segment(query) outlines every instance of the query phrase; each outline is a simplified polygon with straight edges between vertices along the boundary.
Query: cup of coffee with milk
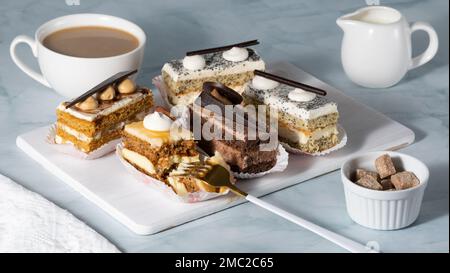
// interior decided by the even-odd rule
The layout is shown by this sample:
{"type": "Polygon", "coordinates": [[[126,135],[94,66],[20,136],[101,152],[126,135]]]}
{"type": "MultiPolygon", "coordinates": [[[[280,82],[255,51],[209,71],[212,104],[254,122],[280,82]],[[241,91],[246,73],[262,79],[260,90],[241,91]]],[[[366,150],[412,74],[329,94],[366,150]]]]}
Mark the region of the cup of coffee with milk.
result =
{"type": "Polygon", "coordinates": [[[357,84],[365,87],[374,88],[384,88],[392,86],[398,83],[405,75],[410,70],[418,67],[428,62],[436,55],[438,48],[438,37],[436,32],[430,24],[423,22],[417,22],[410,25],[402,14],[393,8],[381,6],[370,6],[358,10],[352,13],[343,16],[337,19],[337,24],[341,27],[344,32],[341,55],[343,67],[348,77],[357,84]],[[428,48],[421,54],[413,58],[412,54],[411,37],[412,33],[419,30],[424,31],[428,33],[430,39],[428,48]]]}
{"type": "Polygon", "coordinates": [[[135,24],[123,19],[113,16],[97,14],[75,14],[54,19],[42,25],[36,32],[34,38],[23,35],[16,37],[11,44],[10,53],[13,60],[20,69],[32,78],[44,85],[53,89],[60,94],[68,98],[74,98],[79,96],[106,79],[119,72],[140,69],[143,60],[146,36],[143,30],[135,24]],[[40,68],[40,72],[34,70],[22,61],[16,53],[16,47],[23,42],[31,48],[33,54],[37,59],[40,68]]]}

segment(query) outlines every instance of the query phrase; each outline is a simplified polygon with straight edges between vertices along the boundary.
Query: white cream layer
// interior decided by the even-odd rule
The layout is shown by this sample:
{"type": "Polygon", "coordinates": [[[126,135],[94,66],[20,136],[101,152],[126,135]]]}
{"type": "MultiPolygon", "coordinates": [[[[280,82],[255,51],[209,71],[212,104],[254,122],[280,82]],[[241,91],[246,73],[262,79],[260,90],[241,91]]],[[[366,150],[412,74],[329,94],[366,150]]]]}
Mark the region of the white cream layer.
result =
{"type": "Polygon", "coordinates": [[[99,132],[92,137],[90,137],[66,125],[62,124],[59,123],[58,125],[59,129],[70,135],[83,142],[87,142],[88,143],[92,141],[100,138],[102,134],[103,133],[99,132]]]}
{"type": "Polygon", "coordinates": [[[263,60],[253,61],[236,62],[231,66],[222,70],[218,74],[218,71],[214,69],[210,69],[206,68],[205,69],[192,71],[184,70],[180,74],[175,71],[170,63],[166,63],[161,70],[165,72],[170,76],[173,81],[178,82],[176,81],[193,80],[208,77],[215,77],[219,75],[225,75],[245,73],[250,71],[259,70],[265,70],[265,64],[263,60]]]}
{"type": "Polygon", "coordinates": [[[83,120],[92,121],[101,116],[106,116],[120,109],[136,102],[142,99],[146,94],[139,92],[128,96],[118,101],[113,103],[111,106],[96,113],[88,113],[79,111],[73,108],[66,109],[64,103],[60,104],[57,109],[64,112],[68,113],[73,116],[83,120]]]}
{"type": "MultiPolygon", "coordinates": [[[[125,148],[123,148],[122,151],[122,156],[130,162],[142,169],[149,174],[154,174],[156,173],[156,169],[152,162],[146,157],[138,153],[125,148]]],[[[187,163],[196,162],[200,161],[199,155],[190,157],[186,156],[181,156],[175,155],[170,157],[170,159],[169,159],[171,163],[187,163]]]]}
{"type": "Polygon", "coordinates": [[[328,137],[335,134],[338,134],[337,126],[335,125],[330,126],[325,128],[313,131],[312,134],[306,134],[302,131],[293,129],[285,126],[281,124],[279,124],[278,132],[279,136],[280,136],[289,140],[295,143],[305,144],[309,143],[307,142],[313,140],[318,140],[323,137],[328,137]]]}
{"type": "MultiPolygon", "coordinates": [[[[77,140],[88,143],[93,141],[98,140],[103,136],[105,132],[104,131],[98,132],[92,137],[90,137],[64,124],[59,123],[58,126],[61,130],[70,135],[76,138],[77,140]]],[[[106,131],[106,133],[109,133],[120,129],[124,127],[125,126],[125,122],[120,122],[106,131]]]]}
{"type": "MultiPolygon", "coordinates": [[[[74,137],[78,140],[80,141],[89,143],[89,142],[100,139],[103,135],[105,133],[104,131],[98,132],[92,137],[86,135],[64,124],[58,123],[58,126],[61,130],[74,137]]],[[[130,122],[131,121],[123,121],[113,126],[105,132],[108,133],[109,133],[123,128],[126,124],[130,122]]],[[[136,119],[141,121],[146,114],[146,111],[142,111],[136,115],[136,119]]]]}
{"type": "Polygon", "coordinates": [[[122,156],[128,161],[132,163],[138,167],[142,169],[147,173],[150,174],[154,174],[156,171],[154,166],[150,160],[144,156],[140,154],[125,148],[123,148],[122,151],[122,156]]]}

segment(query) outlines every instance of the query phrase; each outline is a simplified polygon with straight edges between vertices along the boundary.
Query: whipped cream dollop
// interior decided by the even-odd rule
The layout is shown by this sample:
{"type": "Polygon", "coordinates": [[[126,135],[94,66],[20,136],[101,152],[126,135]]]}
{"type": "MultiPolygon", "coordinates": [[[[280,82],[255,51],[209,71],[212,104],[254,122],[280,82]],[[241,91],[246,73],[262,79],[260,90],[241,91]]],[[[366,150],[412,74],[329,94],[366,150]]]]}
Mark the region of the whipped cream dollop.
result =
{"type": "Polygon", "coordinates": [[[172,119],[165,115],[159,112],[155,112],[153,113],[148,115],[144,118],[143,123],[144,127],[149,130],[154,131],[158,131],[162,132],[166,131],[170,131],[172,123],[173,123],[172,119]]]}
{"type": "Polygon", "coordinates": [[[275,81],[259,76],[255,76],[252,81],[252,86],[257,89],[263,90],[267,90],[275,88],[280,85],[279,84],[279,83],[275,81]]]}
{"type": "Polygon", "coordinates": [[[185,58],[183,60],[183,65],[186,69],[194,71],[203,69],[206,65],[206,63],[204,57],[200,55],[195,55],[191,56],[185,56],[185,58]]]}
{"type": "Polygon", "coordinates": [[[288,94],[288,98],[293,101],[300,102],[307,102],[312,100],[316,98],[316,94],[309,92],[306,91],[299,88],[297,88],[293,90],[288,94]]]}
{"type": "Polygon", "coordinates": [[[244,61],[247,59],[248,59],[249,53],[247,49],[246,48],[234,47],[224,52],[223,53],[223,58],[226,60],[233,62],[237,62],[244,61]]]}

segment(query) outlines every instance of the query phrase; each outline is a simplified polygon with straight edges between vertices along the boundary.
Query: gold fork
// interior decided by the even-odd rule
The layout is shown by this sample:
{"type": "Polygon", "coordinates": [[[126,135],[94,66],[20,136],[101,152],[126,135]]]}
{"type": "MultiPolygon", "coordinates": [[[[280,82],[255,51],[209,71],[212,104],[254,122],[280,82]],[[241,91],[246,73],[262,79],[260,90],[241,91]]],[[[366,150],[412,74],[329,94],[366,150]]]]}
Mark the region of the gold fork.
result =
{"type": "Polygon", "coordinates": [[[242,196],[247,200],[282,217],[317,234],[351,252],[358,253],[376,252],[368,247],[340,235],[317,225],[279,208],[247,193],[241,190],[233,184],[231,183],[230,174],[227,169],[220,165],[210,165],[207,167],[201,167],[197,164],[185,163],[184,165],[186,169],[190,170],[189,173],[201,179],[210,185],[217,188],[226,187],[236,194],[242,196]]]}

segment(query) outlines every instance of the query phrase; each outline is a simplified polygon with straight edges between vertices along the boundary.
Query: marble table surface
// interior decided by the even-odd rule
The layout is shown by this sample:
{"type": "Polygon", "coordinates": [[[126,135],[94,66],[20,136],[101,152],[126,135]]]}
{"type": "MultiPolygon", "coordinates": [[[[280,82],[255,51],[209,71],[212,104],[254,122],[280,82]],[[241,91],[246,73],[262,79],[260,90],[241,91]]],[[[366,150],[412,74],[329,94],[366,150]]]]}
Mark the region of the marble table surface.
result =
{"type": "MultiPolygon", "coordinates": [[[[23,34],[32,35],[38,26],[52,18],[73,13],[105,13],[130,19],[143,27],[149,37],[143,70],[138,79],[139,83],[150,85],[152,76],[156,75],[164,62],[189,50],[258,38],[262,43],[258,48],[267,61],[288,61],[342,90],[347,94],[411,128],[416,133],[416,143],[401,151],[422,159],[430,167],[431,177],[419,219],[409,228],[396,231],[375,231],[359,226],[350,219],[346,212],[342,185],[337,171],[268,195],[264,199],[341,234],[361,242],[376,241],[384,252],[449,252],[449,128],[448,1],[436,0],[393,0],[380,2],[399,9],[411,21],[428,21],[435,27],[440,37],[440,49],[436,58],[426,65],[409,73],[401,83],[389,89],[371,90],[356,86],[347,79],[340,64],[340,45],[342,33],[335,24],[336,18],[367,4],[362,0],[328,1],[286,0],[222,1],[150,1],[138,0],[122,1],[80,0],[79,6],[68,6],[64,0],[22,1],[4,0],[0,6],[0,100],[0,172],[68,210],[107,238],[123,251],[132,252],[344,252],[340,248],[321,238],[249,203],[243,204],[151,236],[136,236],[80,195],[51,175],[14,146],[17,135],[48,124],[55,120],[54,110],[61,97],[28,77],[13,64],[9,56],[9,44],[16,35],[23,34]]],[[[423,32],[413,36],[414,52],[418,53],[426,47],[427,41],[423,32]]],[[[29,63],[36,64],[29,50],[24,46],[18,51],[29,63]]]]}

